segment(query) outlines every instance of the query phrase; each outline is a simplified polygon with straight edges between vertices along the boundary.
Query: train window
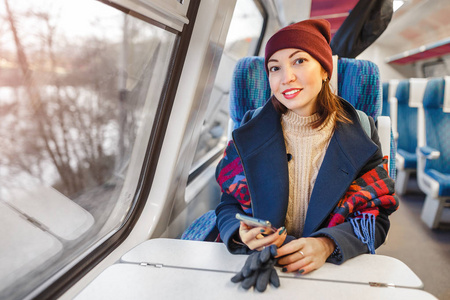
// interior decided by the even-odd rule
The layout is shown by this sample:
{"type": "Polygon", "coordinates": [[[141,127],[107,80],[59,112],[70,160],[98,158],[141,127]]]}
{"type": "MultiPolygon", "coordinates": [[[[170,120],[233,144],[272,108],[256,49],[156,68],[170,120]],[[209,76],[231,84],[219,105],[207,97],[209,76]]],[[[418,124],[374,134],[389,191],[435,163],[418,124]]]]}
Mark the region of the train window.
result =
{"type": "Polygon", "coordinates": [[[238,0],[233,14],[230,26],[211,95],[197,148],[195,153],[194,162],[191,168],[189,180],[192,180],[193,174],[197,174],[199,169],[222,153],[227,141],[229,115],[228,110],[228,100],[233,70],[237,60],[243,57],[253,55],[258,51],[259,42],[263,32],[265,15],[258,3],[252,0],[238,0]]]}
{"type": "Polygon", "coordinates": [[[134,16],[98,1],[86,0],[45,0],[19,1],[5,0],[0,7],[0,111],[2,123],[0,127],[0,240],[0,299],[22,299],[32,291],[84,255],[95,245],[106,239],[120,227],[131,207],[153,123],[175,47],[176,34],[134,16]]]}

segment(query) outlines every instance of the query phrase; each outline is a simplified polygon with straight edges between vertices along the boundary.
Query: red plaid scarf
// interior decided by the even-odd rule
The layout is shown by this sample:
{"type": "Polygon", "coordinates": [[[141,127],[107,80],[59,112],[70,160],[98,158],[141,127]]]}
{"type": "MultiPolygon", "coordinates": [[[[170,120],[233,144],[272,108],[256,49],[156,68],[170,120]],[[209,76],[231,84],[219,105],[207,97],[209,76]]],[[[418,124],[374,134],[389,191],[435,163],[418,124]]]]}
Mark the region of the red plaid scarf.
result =
{"type": "Polygon", "coordinates": [[[356,236],[362,241],[367,244],[371,253],[375,253],[374,243],[375,241],[375,220],[379,213],[379,209],[382,208],[389,214],[397,210],[399,202],[394,189],[394,181],[388,176],[386,160],[384,160],[383,166],[379,166],[369,171],[353,181],[346,193],[340,200],[338,204],[330,216],[327,227],[332,227],[347,221],[351,222],[356,236]]]}

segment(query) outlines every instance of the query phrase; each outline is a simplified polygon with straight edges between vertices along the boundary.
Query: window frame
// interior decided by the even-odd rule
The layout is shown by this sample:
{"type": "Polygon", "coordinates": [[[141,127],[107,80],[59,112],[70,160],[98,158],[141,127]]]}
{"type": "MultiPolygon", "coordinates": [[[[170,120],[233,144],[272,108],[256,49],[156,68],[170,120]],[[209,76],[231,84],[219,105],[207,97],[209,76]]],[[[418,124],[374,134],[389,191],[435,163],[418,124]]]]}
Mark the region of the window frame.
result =
{"type": "MultiPolygon", "coordinates": [[[[213,148],[205,154],[203,158],[193,163],[189,171],[189,175],[186,184],[187,187],[191,183],[204,171],[222,155],[226,147],[226,143],[222,148],[218,145],[213,148]]],[[[253,1],[261,14],[263,18],[263,22],[258,40],[253,53],[254,56],[258,56],[261,49],[265,33],[267,28],[268,20],[269,16],[267,11],[261,0],[253,0],[253,1]]]]}
{"type": "Polygon", "coordinates": [[[263,23],[259,39],[255,48],[254,54],[252,55],[257,56],[258,56],[260,52],[265,34],[266,32],[268,21],[269,16],[267,11],[261,0],[254,0],[254,2],[257,7],[260,11],[260,12],[263,17],[263,23]]]}
{"type": "MultiPolygon", "coordinates": [[[[147,17],[175,30],[180,32],[183,30],[183,26],[189,24],[188,11],[189,5],[191,0],[120,0],[111,0],[107,2],[115,3],[119,6],[126,8],[132,11],[139,11],[140,14],[147,17]]],[[[106,1],[102,0],[103,2],[107,3],[106,1]]]]}

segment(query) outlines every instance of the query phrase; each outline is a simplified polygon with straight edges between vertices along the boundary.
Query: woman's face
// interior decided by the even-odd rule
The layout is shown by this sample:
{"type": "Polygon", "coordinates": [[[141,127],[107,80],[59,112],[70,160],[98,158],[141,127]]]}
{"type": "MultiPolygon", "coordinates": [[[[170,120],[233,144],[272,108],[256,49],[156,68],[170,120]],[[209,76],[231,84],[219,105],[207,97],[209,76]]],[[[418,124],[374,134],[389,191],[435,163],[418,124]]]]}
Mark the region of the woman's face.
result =
{"type": "Polygon", "coordinates": [[[271,89],[277,99],[289,109],[301,116],[310,116],[317,110],[315,105],[318,94],[322,87],[322,81],[327,78],[327,74],[318,61],[306,52],[299,49],[292,48],[288,48],[277,51],[273,54],[268,61],[269,81],[271,89]]]}

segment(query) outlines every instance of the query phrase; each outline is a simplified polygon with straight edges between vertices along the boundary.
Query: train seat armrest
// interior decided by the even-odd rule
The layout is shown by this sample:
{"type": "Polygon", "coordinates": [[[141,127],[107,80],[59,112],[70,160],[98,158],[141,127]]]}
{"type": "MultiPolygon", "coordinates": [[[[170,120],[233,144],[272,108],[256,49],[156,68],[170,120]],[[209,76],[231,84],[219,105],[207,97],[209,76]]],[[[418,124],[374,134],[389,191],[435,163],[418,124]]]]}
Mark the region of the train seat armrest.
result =
{"type": "Polygon", "coordinates": [[[433,148],[428,146],[424,146],[419,148],[418,154],[430,160],[438,159],[440,156],[440,152],[437,150],[433,148]]]}

